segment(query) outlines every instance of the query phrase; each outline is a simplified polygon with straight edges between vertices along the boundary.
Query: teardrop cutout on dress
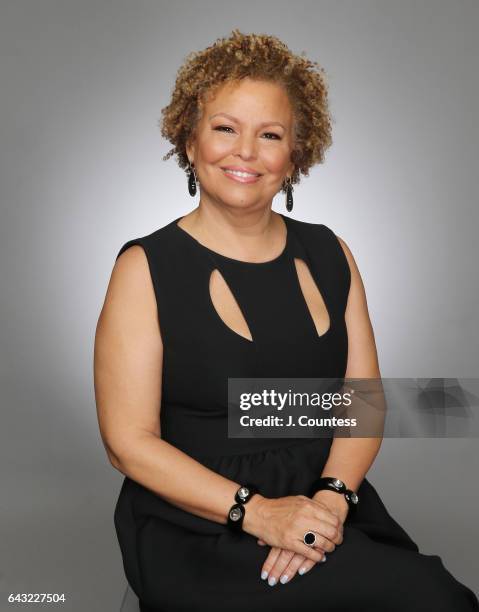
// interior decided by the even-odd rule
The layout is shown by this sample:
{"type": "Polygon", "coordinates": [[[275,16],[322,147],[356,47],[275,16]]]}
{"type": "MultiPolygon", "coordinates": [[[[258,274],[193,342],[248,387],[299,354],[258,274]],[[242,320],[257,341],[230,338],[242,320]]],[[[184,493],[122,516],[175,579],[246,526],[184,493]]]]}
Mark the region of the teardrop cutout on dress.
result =
{"type": "Polygon", "coordinates": [[[216,312],[224,324],[233,332],[247,340],[253,341],[252,335],[244,316],[233,294],[226,281],[219,270],[216,268],[211,271],[209,286],[210,298],[216,312]]]}
{"type": "Polygon", "coordinates": [[[331,323],[329,314],[323,298],[306,262],[302,259],[294,257],[294,261],[299,283],[306,305],[319,337],[323,336],[329,331],[331,323]]]}

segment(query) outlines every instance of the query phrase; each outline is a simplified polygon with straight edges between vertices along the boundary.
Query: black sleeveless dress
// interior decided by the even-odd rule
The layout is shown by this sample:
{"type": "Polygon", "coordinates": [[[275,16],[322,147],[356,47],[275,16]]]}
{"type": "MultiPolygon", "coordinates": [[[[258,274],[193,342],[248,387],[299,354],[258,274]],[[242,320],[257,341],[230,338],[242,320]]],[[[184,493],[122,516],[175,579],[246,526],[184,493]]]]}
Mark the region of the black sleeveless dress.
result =
{"type": "MultiPolygon", "coordinates": [[[[211,469],[236,482],[254,482],[266,497],[308,494],[313,481],[320,475],[329,453],[332,438],[227,438],[228,377],[344,377],[347,363],[347,331],[344,316],[350,283],[350,270],[341,245],[332,230],[325,225],[302,222],[282,215],[287,227],[287,243],[279,257],[264,263],[251,263],[229,258],[210,250],[177,225],[180,218],[146,236],[125,242],[117,256],[133,245],[142,245],[147,257],[158,306],[164,351],[161,415],[161,437],[211,469]],[[216,268],[221,272],[239,305],[251,332],[252,342],[236,333],[223,322],[210,300],[209,275],[216,268]],[[319,337],[300,288],[293,258],[305,260],[329,312],[330,328],[319,337]]],[[[413,541],[388,512],[373,486],[365,478],[358,491],[360,502],[356,513],[345,521],[343,543],[307,573],[271,587],[259,574],[271,547],[258,545],[256,538],[245,532],[233,534],[226,526],[181,510],[126,476],[115,507],[114,520],[128,583],[139,598],[141,612],[287,612],[350,611],[385,612],[466,611],[479,610],[477,597],[447,571],[439,556],[421,554],[413,541]]]]}

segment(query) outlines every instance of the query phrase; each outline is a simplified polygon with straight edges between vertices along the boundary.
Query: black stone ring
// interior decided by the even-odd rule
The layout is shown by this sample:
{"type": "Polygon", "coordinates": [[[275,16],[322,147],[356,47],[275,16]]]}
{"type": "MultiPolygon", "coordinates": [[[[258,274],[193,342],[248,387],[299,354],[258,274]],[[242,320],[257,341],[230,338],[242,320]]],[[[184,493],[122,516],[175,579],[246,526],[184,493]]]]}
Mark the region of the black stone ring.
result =
{"type": "Polygon", "coordinates": [[[308,546],[313,547],[316,542],[316,535],[313,531],[309,531],[304,534],[303,538],[303,542],[308,546]]]}

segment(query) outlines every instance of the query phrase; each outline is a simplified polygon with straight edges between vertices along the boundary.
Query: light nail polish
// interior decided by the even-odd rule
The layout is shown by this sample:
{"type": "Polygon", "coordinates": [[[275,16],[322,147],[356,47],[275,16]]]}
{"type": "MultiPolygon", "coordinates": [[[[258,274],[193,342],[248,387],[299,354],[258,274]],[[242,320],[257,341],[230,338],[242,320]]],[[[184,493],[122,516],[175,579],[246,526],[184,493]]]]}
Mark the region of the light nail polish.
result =
{"type": "Polygon", "coordinates": [[[287,576],[286,574],[281,576],[280,581],[283,585],[284,584],[288,581],[288,574],[287,576]]]}
{"type": "Polygon", "coordinates": [[[276,583],[276,578],[275,578],[272,576],[270,576],[268,580],[268,584],[271,586],[274,586],[276,583]]]}
{"type": "Polygon", "coordinates": [[[306,569],[303,567],[301,567],[298,571],[299,574],[302,575],[306,572],[306,569]]]}
{"type": "Polygon", "coordinates": [[[327,560],[326,554],[321,561],[324,562],[328,561],[327,560]]]}
{"type": "Polygon", "coordinates": [[[268,571],[264,570],[263,570],[261,574],[261,579],[264,580],[268,577],[268,571]]]}

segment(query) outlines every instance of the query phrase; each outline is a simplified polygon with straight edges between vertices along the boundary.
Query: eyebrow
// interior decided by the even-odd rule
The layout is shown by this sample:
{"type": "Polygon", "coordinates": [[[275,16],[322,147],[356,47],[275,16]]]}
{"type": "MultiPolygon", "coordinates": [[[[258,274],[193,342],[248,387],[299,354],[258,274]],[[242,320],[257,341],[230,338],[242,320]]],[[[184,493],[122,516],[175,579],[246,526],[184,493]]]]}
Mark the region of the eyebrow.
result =
{"type": "MultiPolygon", "coordinates": [[[[223,116],[229,119],[234,122],[239,123],[241,122],[236,118],[226,113],[221,112],[213,114],[209,118],[210,120],[219,115],[223,116]]],[[[262,123],[258,126],[261,128],[263,127],[276,125],[279,126],[285,130],[285,128],[282,123],[275,121],[267,121],[262,123]]]]}

